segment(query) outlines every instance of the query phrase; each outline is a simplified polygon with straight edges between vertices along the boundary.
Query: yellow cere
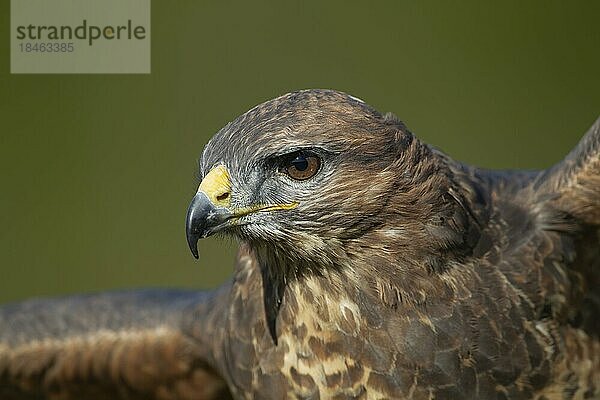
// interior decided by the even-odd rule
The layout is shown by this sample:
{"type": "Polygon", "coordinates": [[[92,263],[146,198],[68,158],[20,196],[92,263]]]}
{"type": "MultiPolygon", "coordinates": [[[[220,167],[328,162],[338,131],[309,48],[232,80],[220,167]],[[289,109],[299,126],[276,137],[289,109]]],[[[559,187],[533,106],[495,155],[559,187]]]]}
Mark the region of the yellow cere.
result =
{"type": "MultiPolygon", "coordinates": [[[[197,192],[203,192],[215,206],[231,208],[231,184],[228,171],[224,165],[218,165],[207,174],[202,181],[197,192]]],[[[256,205],[245,208],[239,209],[234,212],[235,217],[240,217],[249,214],[262,211],[290,210],[298,206],[298,202],[283,204],[261,205],[256,205]]]]}
{"type": "Polygon", "coordinates": [[[197,191],[205,193],[210,200],[214,205],[227,208],[230,206],[231,196],[231,185],[228,171],[224,165],[217,165],[204,177],[197,191]]]}

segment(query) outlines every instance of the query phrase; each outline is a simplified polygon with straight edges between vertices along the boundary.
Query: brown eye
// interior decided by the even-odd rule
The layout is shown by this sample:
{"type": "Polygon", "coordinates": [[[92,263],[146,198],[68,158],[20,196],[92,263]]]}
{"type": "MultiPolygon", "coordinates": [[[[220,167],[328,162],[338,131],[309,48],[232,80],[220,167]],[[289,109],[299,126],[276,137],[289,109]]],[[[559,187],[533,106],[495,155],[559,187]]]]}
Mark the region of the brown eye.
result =
{"type": "Polygon", "coordinates": [[[290,177],[296,180],[306,180],[314,176],[319,170],[321,163],[320,159],[316,155],[308,153],[298,152],[291,156],[282,168],[285,173],[290,177]]]}

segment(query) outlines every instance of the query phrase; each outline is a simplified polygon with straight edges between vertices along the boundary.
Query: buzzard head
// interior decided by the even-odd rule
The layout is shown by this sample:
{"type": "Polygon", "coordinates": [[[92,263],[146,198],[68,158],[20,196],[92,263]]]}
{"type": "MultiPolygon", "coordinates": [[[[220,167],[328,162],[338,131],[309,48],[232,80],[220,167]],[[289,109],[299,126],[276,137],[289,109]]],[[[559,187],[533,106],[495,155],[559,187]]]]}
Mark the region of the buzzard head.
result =
{"type": "Polygon", "coordinates": [[[306,90],[285,95],[257,106],[225,126],[206,145],[200,163],[201,184],[188,210],[187,221],[187,239],[193,254],[198,257],[196,240],[219,232],[233,235],[249,245],[257,256],[269,285],[274,285],[272,296],[277,305],[281,298],[279,283],[304,275],[332,269],[343,269],[357,262],[386,265],[405,260],[435,269],[449,251],[464,242],[464,212],[458,191],[451,179],[445,158],[415,138],[400,121],[390,114],[382,115],[359,99],[339,92],[324,90],[306,90]],[[375,253],[381,258],[365,260],[367,254],[375,253]]]}

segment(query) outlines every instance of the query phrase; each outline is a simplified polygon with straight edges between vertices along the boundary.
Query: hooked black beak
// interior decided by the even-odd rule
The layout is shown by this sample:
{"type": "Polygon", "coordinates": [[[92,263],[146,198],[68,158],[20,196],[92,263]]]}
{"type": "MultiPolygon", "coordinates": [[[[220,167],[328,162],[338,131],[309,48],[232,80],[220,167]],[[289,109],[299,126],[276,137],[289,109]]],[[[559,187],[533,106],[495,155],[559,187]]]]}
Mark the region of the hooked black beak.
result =
{"type": "Polygon", "coordinates": [[[186,220],[186,234],[189,247],[194,257],[198,259],[199,257],[197,245],[197,241],[213,234],[225,227],[226,223],[233,215],[230,211],[223,207],[215,206],[204,192],[199,191],[192,200],[188,208],[186,220]]]}

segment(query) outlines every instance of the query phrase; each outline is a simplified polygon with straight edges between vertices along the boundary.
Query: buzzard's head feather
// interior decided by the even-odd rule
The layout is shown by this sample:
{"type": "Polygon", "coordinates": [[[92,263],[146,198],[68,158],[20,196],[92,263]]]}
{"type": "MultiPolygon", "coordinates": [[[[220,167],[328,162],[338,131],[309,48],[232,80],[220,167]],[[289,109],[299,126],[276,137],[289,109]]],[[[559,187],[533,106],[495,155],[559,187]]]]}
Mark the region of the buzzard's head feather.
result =
{"type": "Polygon", "coordinates": [[[393,249],[381,248],[382,255],[424,263],[434,269],[452,250],[464,255],[466,239],[464,232],[468,217],[461,206],[461,194],[450,176],[447,159],[418,140],[392,115],[382,115],[363,102],[349,95],[329,90],[308,90],[288,94],[255,107],[221,129],[206,146],[201,161],[201,176],[205,176],[215,169],[226,170],[229,188],[226,209],[230,214],[218,229],[236,236],[247,242],[261,254],[297,273],[325,267],[343,267],[344,262],[360,256],[364,249],[378,248],[387,241],[382,235],[394,236],[394,242],[403,245],[393,249]],[[288,174],[298,156],[313,159],[313,171],[298,180],[288,174]]]}

